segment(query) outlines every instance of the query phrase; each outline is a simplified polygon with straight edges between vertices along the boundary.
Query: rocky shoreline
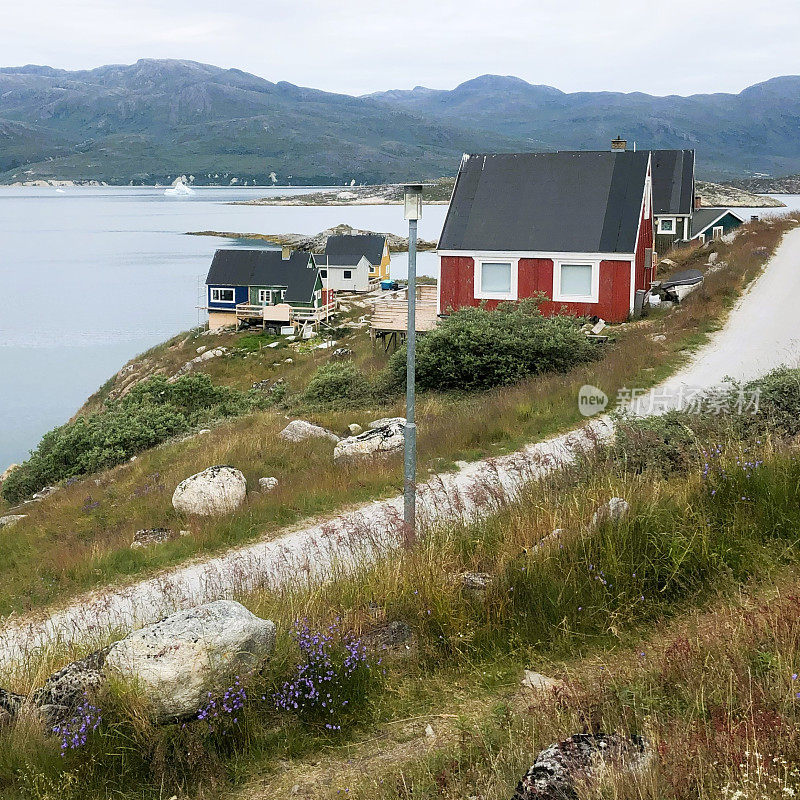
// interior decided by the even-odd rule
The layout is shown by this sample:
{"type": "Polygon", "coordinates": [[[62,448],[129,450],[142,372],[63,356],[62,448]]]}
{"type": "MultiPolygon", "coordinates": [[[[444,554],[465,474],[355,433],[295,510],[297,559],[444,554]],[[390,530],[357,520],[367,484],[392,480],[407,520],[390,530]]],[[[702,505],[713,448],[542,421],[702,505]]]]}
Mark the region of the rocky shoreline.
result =
{"type": "MultiPolygon", "coordinates": [[[[308,251],[314,253],[323,253],[329,236],[338,235],[350,235],[373,234],[377,232],[357,229],[345,224],[341,224],[312,236],[292,233],[278,234],[249,233],[214,231],[190,231],[186,235],[203,236],[214,236],[223,238],[266,241],[276,245],[290,247],[296,250],[308,251]]],[[[390,233],[381,233],[379,235],[386,236],[390,252],[406,252],[408,248],[408,238],[390,233]]],[[[420,239],[417,244],[417,249],[421,251],[436,250],[437,242],[420,239]]]]}

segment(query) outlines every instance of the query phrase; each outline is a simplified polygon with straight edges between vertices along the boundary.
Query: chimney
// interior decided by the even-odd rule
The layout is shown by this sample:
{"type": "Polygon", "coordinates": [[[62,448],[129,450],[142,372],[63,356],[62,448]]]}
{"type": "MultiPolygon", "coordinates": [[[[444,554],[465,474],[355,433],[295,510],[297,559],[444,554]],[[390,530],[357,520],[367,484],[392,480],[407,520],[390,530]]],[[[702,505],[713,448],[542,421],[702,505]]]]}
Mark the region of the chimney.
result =
{"type": "Polygon", "coordinates": [[[627,141],[619,136],[611,141],[611,151],[625,151],[627,148],[627,141]]]}
{"type": "Polygon", "coordinates": [[[703,204],[702,200],[702,196],[696,193],[695,192],[694,199],[694,210],[697,210],[701,208],[703,204]]]}
{"type": "Polygon", "coordinates": [[[291,246],[282,246],[281,251],[282,249],[282,260],[289,260],[292,252],[291,246]]]}

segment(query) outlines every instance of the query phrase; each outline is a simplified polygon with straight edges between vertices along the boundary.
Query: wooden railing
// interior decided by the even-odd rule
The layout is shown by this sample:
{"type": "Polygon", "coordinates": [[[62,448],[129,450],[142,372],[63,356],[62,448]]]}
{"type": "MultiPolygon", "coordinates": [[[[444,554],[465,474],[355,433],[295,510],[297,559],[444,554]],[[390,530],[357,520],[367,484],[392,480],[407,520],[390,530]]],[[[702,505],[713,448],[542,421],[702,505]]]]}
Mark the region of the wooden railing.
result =
{"type": "MultiPolygon", "coordinates": [[[[370,329],[373,334],[380,332],[407,332],[408,298],[408,292],[406,288],[382,295],[373,302],[373,312],[370,322],[370,329]]],[[[415,326],[416,330],[422,332],[432,330],[438,322],[437,309],[437,286],[423,285],[417,287],[415,326]]]]}

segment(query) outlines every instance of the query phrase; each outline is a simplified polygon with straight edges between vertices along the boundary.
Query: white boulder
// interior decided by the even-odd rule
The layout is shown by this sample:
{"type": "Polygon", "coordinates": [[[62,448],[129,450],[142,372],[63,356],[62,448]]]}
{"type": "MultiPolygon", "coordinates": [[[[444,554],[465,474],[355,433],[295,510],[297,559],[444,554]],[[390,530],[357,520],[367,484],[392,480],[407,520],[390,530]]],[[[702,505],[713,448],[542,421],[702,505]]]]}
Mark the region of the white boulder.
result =
{"type": "Polygon", "coordinates": [[[358,435],[348,437],[338,442],[334,450],[334,462],[339,463],[368,458],[385,457],[402,451],[404,446],[405,420],[396,420],[383,427],[368,430],[358,435]]]}
{"type": "Polygon", "coordinates": [[[230,466],[219,465],[213,466],[182,481],[175,490],[172,500],[173,507],[178,511],[189,514],[205,516],[218,516],[235,511],[244,501],[246,494],[246,480],[242,472],[230,466]]]}
{"type": "Polygon", "coordinates": [[[192,716],[207,702],[209,693],[215,694],[224,690],[233,678],[243,676],[259,668],[273,649],[275,640],[275,626],[273,622],[257,617],[237,601],[219,600],[187,610],[178,612],[151,626],[134,632],[110,647],[101,670],[106,677],[114,677],[136,688],[155,721],[164,721],[192,716]]]}
{"type": "Polygon", "coordinates": [[[314,438],[324,438],[338,443],[341,439],[333,432],[322,427],[303,420],[293,420],[279,434],[280,438],[290,442],[299,442],[314,438]]]}
{"type": "Polygon", "coordinates": [[[277,478],[273,477],[261,477],[258,482],[259,486],[259,490],[263,492],[269,492],[273,490],[278,486],[278,482],[277,478]]]}
{"type": "Polygon", "coordinates": [[[613,497],[608,501],[599,507],[594,513],[592,519],[592,527],[607,521],[617,521],[628,515],[630,507],[627,501],[619,497],[613,497]]]}
{"type": "Polygon", "coordinates": [[[405,417],[393,417],[389,418],[381,418],[373,421],[368,424],[368,429],[376,429],[386,427],[395,423],[400,423],[405,425],[406,421],[405,417]]]}

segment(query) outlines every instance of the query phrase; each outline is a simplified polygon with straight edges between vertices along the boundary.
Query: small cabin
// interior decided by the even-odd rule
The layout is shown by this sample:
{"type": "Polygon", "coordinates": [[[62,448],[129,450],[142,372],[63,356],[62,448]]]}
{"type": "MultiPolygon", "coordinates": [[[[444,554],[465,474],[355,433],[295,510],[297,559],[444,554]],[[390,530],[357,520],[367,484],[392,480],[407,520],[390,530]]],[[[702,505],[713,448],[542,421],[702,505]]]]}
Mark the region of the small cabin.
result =
{"type": "Polygon", "coordinates": [[[695,211],[693,216],[690,237],[692,241],[698,241],[703,244],[715,239],[720,239],[744,223],[744,219],[729,209],[723,208],[702,208],[695,211]]]}
{"type": "Polygon", "coordinates": [[[209,329],[216,329],[236,325],[243,322],[279,327],[293,324],[296,319],[313,319],[329,309],[333,301],[333,293],[325,287],[312,255],[308,252],[259,249],[218,249],[215,254],[206,279],[207,301],[206,309],[209,313],[209,329]]]}
{"type": "Polygon", "coordinates": [[[324,288],[334,291],[339,291],[363,293],[375,288],[376,281],[373,277],[373,267],[364,255],[357,259],[353,256],[313,255],[315,263],[319,269],[324,288]]]}
{"type": "Polygon", "coordinates": [[[381,280],[388,279],[391,258],[386,237],[379,234],[341,234],[328,237],[324,253],[325,263],[320,262],[320,268],[327,271],[325,277],[331,289],[360,292],[365,292],[377,286],[381,280]],[[366,277],[362,274],[364,262],[367,266],[366,277]]]}
{"type": "Polygon", "coordinates": [[[546,314],[568,313],[583,316],[597,316],[613,322],[626,320],[634,311],[636,290],[648,290],[654,277],[651,157],[649,151],[611,151],[465,155],[461,164],[438,246],[440,261],[438,313],[442,314],[466,306],[495,306],[500,302],[545,295],[540,309],[546,314]]]}

